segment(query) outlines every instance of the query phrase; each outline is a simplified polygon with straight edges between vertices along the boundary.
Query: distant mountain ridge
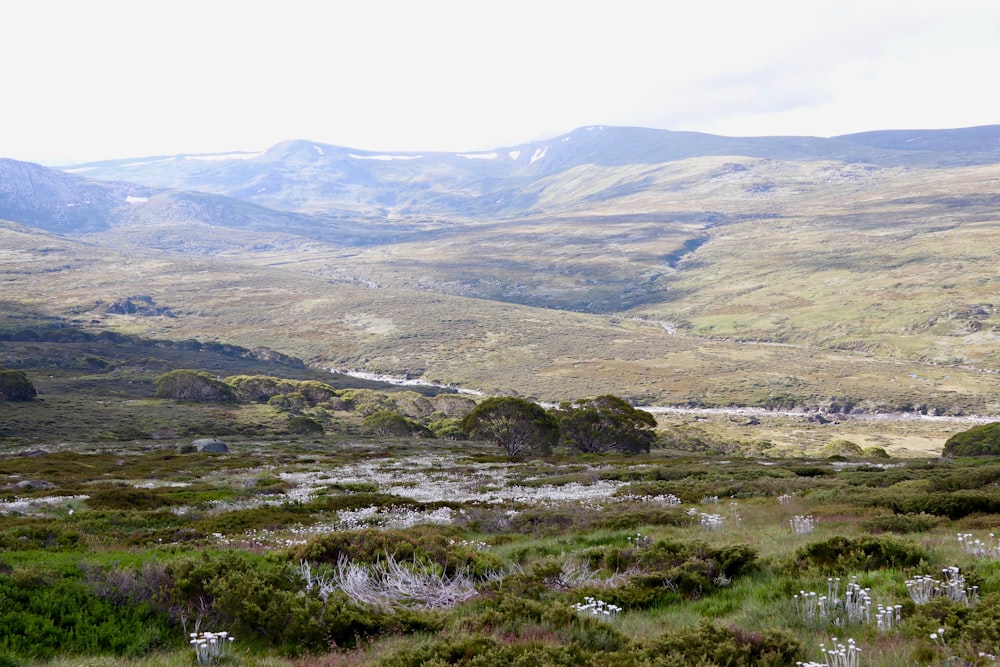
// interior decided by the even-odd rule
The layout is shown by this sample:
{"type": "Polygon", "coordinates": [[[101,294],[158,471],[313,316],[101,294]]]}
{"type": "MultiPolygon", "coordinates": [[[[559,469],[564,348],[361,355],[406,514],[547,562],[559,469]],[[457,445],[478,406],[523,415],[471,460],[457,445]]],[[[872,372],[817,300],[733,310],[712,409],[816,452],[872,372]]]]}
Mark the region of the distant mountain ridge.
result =
{"type": "Polygon", "coordinates": [[[509,217],[554,213],[539,205],[539,183],[585,166],[610,167],[659,164],[710,156],[734,156],[786,161],[821,160],[870,164],[882,167],[970,165],[1000,162],[1000,124],[973,128],[938,130],[887,130],[831,137],[737,137],[632,127],[590,126],[547,140],[487,151],[465,152],[376,152],[300,140],[285,141],[259,153],[233,153],[130,158],[66,166],[62,170],[96,179],[140,183],[147,186],[201,191],[231,197],[279,210],[303,213],[337,213],[377,218],[408,216],[509,217]]]}

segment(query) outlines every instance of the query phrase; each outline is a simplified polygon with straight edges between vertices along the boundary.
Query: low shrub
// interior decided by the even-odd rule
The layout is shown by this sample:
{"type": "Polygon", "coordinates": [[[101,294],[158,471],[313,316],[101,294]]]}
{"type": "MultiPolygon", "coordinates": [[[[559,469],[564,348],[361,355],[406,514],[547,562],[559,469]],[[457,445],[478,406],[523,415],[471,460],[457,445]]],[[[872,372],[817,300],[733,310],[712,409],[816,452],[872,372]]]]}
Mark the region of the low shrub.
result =
{"type": "Polygon", "coordinates": [[[458,539],[458,531],[452,528],[430,525],[419,525],[403,530],[384,530],[368,529],[331,533],[311,539],[306,544],[291,549],[291,556],[295,561],[303,560],[315,563],[337,564],[341,559],[370,564],[391,555],[399,562],[414,561],[427,565],[437,565],[449,576],[464,569],[474,576],[480,576],[503,569],[503,562],[494,555],[480,550],[458,539]]]}
{"type": "Polygon", "coordinates": [[[890,537],[878,536],[865,536],[854,538],[835,536],[826,540],[806,545],[796,550],[790,565],[792,569],[811,568],[827,574],[844,574],[851,571],[867,571],[881,569],[914,567],[929,559],[930,555],[924,547],[890,537]]]}
{"type": "Polygon", "coordinates": [[[93,593],[79,574],[61,573],[57,576],[49,576],[41,572],[27,572],[14,576],[0,575],[0,653],[17,658],[36,660],[50,659],[56,656],[89,653],[100,653],[121,656],[139,656],[170,643],[171,635],[168,617],[147,603],[114,603],[93,593]]]}
{"type": "Polygon", "coordinates": [[[323,426],[313,418],[301,415],[297,415],[290,418],[286,427],[289,433],[300,435],[306,435],[323,434],[325,430],[323,426]]]}
{"type": "Polygon", "coordinates": [[[887,532],[903,534],[908,533],[927,532],[940,525],[942,521],[940,517],[924,513],[917,514],[891,514],[878,516],[862,521],[861,528],[867,532],[874,533],[883,533],[887,532]]]}
{"type": "Polygon", "coordinates": [[[658,667],[689,667],[693,665],[700,667],[783,667],[796,664],[797,659],[801,658],[801,646],[798,641],[786,633],[774,631],[759,633],[746,632],[736,628],[719,627],[706,621],[694,628],[684,628],[671,630],[646,645],[641,652],[642,657],[658,667]]]}

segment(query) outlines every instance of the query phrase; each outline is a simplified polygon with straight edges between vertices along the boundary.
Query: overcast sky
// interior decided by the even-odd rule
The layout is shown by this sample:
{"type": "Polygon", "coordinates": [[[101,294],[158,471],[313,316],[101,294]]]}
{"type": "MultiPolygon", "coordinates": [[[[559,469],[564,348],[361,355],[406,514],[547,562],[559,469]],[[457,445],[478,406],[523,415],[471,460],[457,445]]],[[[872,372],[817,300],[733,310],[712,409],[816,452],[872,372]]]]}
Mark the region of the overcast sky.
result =
{"type": "Polygon", "coordinates": [[[52,164],[164,154],[259,150],[292,138],[380,151],[467,151],[502,147],[554,136],[584,125],[629,125],[730,135],[831,135],[887,128],[949,128],[1000,123],[1000,0],[735,1],[381,0],[324,1],[188,0],[11,0],[0,11],[0,156],[52,164]]]}

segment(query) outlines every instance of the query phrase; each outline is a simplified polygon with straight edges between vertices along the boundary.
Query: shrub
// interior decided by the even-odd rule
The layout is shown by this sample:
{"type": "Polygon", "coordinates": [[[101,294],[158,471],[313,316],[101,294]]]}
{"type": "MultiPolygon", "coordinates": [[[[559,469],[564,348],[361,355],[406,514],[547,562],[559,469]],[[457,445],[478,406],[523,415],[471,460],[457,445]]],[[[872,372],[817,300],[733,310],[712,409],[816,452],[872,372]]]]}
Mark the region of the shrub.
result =
{"type": "Polygon", "coordinates": [[[231,386],[236,396],[242,401],[260,403],[264,403],[275,396],[290,393],[295,390],[295,382],[269,376],[252,376],[240,375],[225,378],[224,382],[231,386]]]}
{"type": "Polygon", "coordinates": [[[411,435],[433,435],[429,429],[416,422],[390,410],[379,410],[365,417],[362,427],[364,432],[375,435],[384,436],[395,436],[399,437],[411,435]]]}
{"type": "Polygon", "coordinates": [[[164,398],[184,401],[203,402],[217,402],[236,401],[236,395],[230,386],[206,372],[182,369],[173,371],[162,376],[157,380],[156,398],[164,398]]]}
{"type": "Polygon", "coordinates": [[[861,522],[862,529],[871,533],[880,533],[884,532],[901,533],[927,532],[941,524],[941,518],[923,513],[917,514],[891,514],[874,517],[861,522]]]}
{"type": "Polygon", "coordinates": [[[165,494],[155,490],[121,486],[114,486],[95,489],[91,494],[87,502],[91,508],[110,510],[154,510],[174,504],[165,494]]]}
{"type": "Polygon", "coordinates": [[[796,664],[796,660],[800,657],[801,647],[797,640],[782,632],[749,633],[736,628],[725,628],[716,626],[704,620],[697,628],[686,628],[670,630],[647,645],[642,652],[647,661],[660,667],[687,667],[694,665],[737,667],[785,667],[796,664]]]}
{"type": "Polygon", "coordinates": [[[37,394],[35,387],[23,372],[15,370],[8,370],[0,369],[0,401],[31,401],[37,394]]]}
{"type": "Polygon", "coordinates": [[[289,419],[287,426],[288,432],[293,434],[304,435],[320,434],[324,433],[324,427],[317,421],[309,417],[298,415],[289,419]]]}
{"type": "Polygon", "coordinates": [[[792,567],[810,567],[829,574],[842,574],[851,571],[914,567],[929,559],[929,554],[922,546],[888,537],[864,536],[856,538],[835,536],[826,540],[803,546],[794,553],[792,567]]]}
{"type": "Polygon", "coordinates": [[[820,456],[825,457],[837,456],[848,457],[863,457],[863,451],[861,447],[855,443],[844,439],[836,439],[824,446],[820,451],[820,456]]]}
{"type": "Polygon", "coordinates": [[[78,573],[61,573],[56,577],[30,569],[15,576],[0,576],[0,654],[37,660],[75,653],[102,653],[121,656],[138,656],[168,644],[170,639],[167,615],[156,612],[150,604],[114,603],[94,595],[78,573]]]}
{"type": "Polygon", "coordinates": [[[979,425],[950,437],[946,442],[942,452],[944,456],[989,456],[1000,455],[1000,421],[979,425]]]}
{"type": "Polygon", "coordinates": [[[428,427],[435,437],[443,439],[460,440],[467,438],[466,433],[462,430],[460,418],[444,418],[430,423],[428,427]]]}
{"type": "Polygon", "coordinates": [[[952,492],[944,492],[912,494],[895,494],[878,500],[890,507],[896,512],[903,514],[924,513],[956,520],[977,513],[1000,513],[1000,494],[969,490],[959,490],[952,492]]]}
{"type": "Polygon", "coordinates": [[[330,533],[311,539],[305,544],[292,549],[291,556],[298,561],[303,560],[315,563],[336,564],[342,559],[370,564],[392,555],[398,562],[413,561],[423,564],[432,564],[442,568],[445,574],[452,575],[461,570],[467,570],[475,576],[485,575],[503,569],[503,562],[494,555],[477,549],[456,539],[458,532],[452,528],[428,525],[421,525],[403,530],[382,530],[368,529],[330,533]]]}

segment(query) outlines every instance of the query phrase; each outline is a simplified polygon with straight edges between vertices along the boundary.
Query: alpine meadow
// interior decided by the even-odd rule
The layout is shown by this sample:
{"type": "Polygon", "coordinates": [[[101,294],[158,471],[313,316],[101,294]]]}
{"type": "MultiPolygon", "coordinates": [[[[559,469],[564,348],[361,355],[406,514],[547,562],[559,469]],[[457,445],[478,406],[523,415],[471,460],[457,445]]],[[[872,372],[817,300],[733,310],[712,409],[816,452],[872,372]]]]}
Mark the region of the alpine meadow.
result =
{"type": "Polygon", "coordinates": [[[895,667],[997,664],[1000,643],[1000,125],[954,129],[873,131],[826,138],[795,136],[741,138],[633,127],[589,126],[543,141],[470,153],[372,151],[294,139],[259,152],[139,156],[54,167],[0,158],[0,667],[243,665],[250,667],[579,667],[895,667]]]}

